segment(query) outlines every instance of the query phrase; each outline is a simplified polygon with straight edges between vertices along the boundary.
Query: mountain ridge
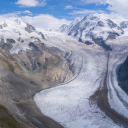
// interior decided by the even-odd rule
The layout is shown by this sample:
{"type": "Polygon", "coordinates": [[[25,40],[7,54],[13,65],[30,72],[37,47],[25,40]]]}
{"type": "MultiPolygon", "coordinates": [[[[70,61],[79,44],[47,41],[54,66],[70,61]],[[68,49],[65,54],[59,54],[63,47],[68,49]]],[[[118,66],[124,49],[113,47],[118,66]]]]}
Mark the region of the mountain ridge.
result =
{"type": "Polygon", "coordinates": [[[121,21],[120,25],[119,25],[107,17],[103,16],[99,14],[93,14],[84,17],[80,19],[76,19],[69,25],[62,25],[59,29],[59,30],[61,33],[65,33],[66,35],[71,36],[77,40],[78,41],[84,43],[88,45],[96,44],[100,46],[105,50],[108,51],[113,49],[111,47],[105,43],[107,40],[111,40],[116,38],[118,36],[122,36],[124,33],[124,28],[127,28],[128,24],[128,22],[121,21]]]}

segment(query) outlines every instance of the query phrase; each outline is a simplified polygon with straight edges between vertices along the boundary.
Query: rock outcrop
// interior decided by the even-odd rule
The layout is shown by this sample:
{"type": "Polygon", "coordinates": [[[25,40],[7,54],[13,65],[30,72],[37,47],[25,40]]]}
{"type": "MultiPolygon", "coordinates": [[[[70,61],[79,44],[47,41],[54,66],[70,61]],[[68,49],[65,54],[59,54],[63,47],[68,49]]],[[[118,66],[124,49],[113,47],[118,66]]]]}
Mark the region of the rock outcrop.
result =
{"type": "Polygon", "coordinates": [[[117,74],[118,84],[128,95],[128,56],[124,63],[119,66],[117,70],[117,74]]]}
{"type": "Polygon", "coordinates": [[[30,33],[36,30],[32,25],[27,24],[27,27],[25,27],[25,30],[30,33]]]}

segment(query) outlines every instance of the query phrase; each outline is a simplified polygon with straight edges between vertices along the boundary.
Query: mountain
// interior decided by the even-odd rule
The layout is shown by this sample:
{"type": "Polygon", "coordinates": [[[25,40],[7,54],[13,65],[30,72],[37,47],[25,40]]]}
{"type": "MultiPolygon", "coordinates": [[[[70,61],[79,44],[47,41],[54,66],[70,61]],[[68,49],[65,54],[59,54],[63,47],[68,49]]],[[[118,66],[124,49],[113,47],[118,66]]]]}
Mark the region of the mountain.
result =
{"type": "Polygon", "coordinates": [[[23,22],[19,19],[15,19],[17,20],[8,20],[1,22],[0,23],[1,28],[0,31],[0,39],[2,43],[1,42],[1,47],[3,47],[11,53],[17,53],[21,50],[31,49],[29,47],[29,46],[28,42],[35,41],[35,42],[39,40],[44,39],[44,35],[40,32],[36,31],[36,29],[32,26],[23,22]],[[8,42],[12,41],[11,42],[11,43],[8,42]],[[5,46],[6,44],[7,46],[5,46]],[[8,46],[8,48],[6,47],[8,46]],[[37,38],[34,38],[35,37],[37,38]]]}
{"type": "Polygon", "coordinates": [[[62,32],[66,32],[64,31],[69,32],[70,32],[71,29],[79,22],[80,22],[81,18],[77,18],[69,25],[67,25],[65,24],[60,27],[60,31],[62,32]]]}
{"type": "Polygon", "coordinates": [[[52,87],[53,85],[57,85],[69,79],[73,76],[73,72],[71,71],[70,60],[70,56],[68,59],[68,52],[63,51],[53,46],[48,46],[46,41],[45,36],[42,32],[36,30],[33,26],[23,22],[21,19],[9,19],[4,21],[0,21],[0,114],[0,127],[13,128],[35,128],[39,127],[40,128],[46,127],[53,128],[51,127],[59,128],[63,128],[58,123],[42,114],[36,105],[33,99],[33,95],[34,95],[41,90],[52,87]]]}
{"type": "Polygon", "coordinates": [[[13,128],[81,128],[90,127],[101,128],[108,127],[113,128],[128,127],[128,72],[128,42],[128,24],[127,20],[115,20],[101,14],[94,14],[81,18],[77,18],[69,25],[63,25],[59,30],[36,28],[28,23],[24,23],[21,19],[11,18],[4,20],[0,19],[0,127],[13,128]]]}
{"type": "Polygon", "coordinates": [[[117,77],[119,85],[128,95],[128,57],[127,57],[123,64],[120,65],[117,71],[117,77]]]}
{"type": "Polygon", "coordinates": [[[112,50],[110,46],[105,43],[107,40],[114,39],[117,37],[115,36],[120,36],[124,34],[124,32],[123,28],[126,27],[128,22],[121,23],[121,25],[118,25],[110,19],[107,18],[102,15],[98,14],[93,14],[85,17],[81,19],[76,19],[69,25],[64,25],[60,27],[59,31],[66,34],[66,35],[71,36],[76,39],[80,42],[84,43],[88,45],[96,44],[102,47],[106,50],[112,50]]]}
{"type": "Polygon", "coordinates": [[[120,23],[120,27],[123,29],[124,29],[128,28],[128,21],[124,21],[120,23]]]}
{"type": "MultiPolygon", "coordinates": [[[[66,80],[67,72],[68,69],[67,69],[69,65],[65,64],[67,63],[66,56],[67,53],[58,49],[54,47],[47,46],[43,43],[45,42],[46,43],[45,35],[41,32],[37,30],[31,25],[27,24],[29,23],[25,23],[20,19],[8,19],[10,20],[1,21],[0,24],[1,27],[0,32],[0,49],[4,51],[7,55],[13,58],[16,58],[13,60],[15,60],[25,72],[33,72],[37,73],[40,72],[47,73],[47,76],[45,76],[45,80],[53,82],[54,80],[54,85],[57,81],[57,84],[65,80],[66,80]],[[60,67],[57,66],[61,65],[60,66],[60,67]],[[62,67],[63,64],[63,69],[62,67]]],[[[38,77],[38,82],[41,82],[42,84],[43,80],[39,80],[39,78],[38,77]]],[[[2,66],[5,66],[3,63],[2,66]]],[[[15,65],[12,66],[15,68],[15,65]]],[[[6,59],[6,57],[4,54],[3,57],[4,55],[6,59]]],[[[7,65],[6,68],[7,66],[9,70],[9,68],[7,65]]]]}

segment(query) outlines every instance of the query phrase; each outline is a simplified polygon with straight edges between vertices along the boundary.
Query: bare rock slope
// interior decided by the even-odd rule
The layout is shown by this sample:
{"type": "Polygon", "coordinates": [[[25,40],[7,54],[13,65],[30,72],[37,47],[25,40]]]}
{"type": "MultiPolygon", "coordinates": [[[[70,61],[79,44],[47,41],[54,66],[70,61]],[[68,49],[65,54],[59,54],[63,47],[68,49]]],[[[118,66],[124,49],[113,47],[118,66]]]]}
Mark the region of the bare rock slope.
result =
{"type": "Polygon", "coordinates": [[[15,128],[37,128],[35,127],[42,128],[62,128],[62,126],[51,119],[43,115],[38,108],[33,100],[33,96],[39,91],[59,84],[71,78],[74,75],[70,69],[70,65],[69,61],[67,57],[68,54],[66,52],[54,47],[47,46],[42,42],[45,40],[43,34],[37,31],[33,26],[26,24],[18,20],[13,21],[4,21],[8,23],[3,24],[0,31],[0,105],[1,103],[0,111],[2,111],[0,118],[0,127],[15,128]],[[4,115],[10,122],[3,121],[4,115]],[[17,30],[13,25],[15,24],[17,26],[17,30]],[[13,124],[8,125],[11,121],[13,124]]]}

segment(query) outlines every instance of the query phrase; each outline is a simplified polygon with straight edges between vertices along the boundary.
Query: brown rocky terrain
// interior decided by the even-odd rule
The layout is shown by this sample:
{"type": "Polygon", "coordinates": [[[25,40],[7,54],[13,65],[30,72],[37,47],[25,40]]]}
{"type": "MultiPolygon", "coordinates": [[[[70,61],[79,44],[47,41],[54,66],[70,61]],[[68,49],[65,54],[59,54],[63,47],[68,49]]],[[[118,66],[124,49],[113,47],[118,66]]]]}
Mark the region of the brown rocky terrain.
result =
{"type": "Polygon", "coordinates": [[[63,128],[60,125],[51,119],[43,115],[36,105],[34,101],[33,100],[33,95],[37,92],[46,88],[48,88],[61,83],[69,79],[73,76],[73,74],[69,67],[70,67],[70,63],[69,62],[66,58],[67,54],[54,47],[50,47],[46,46],[40,41],[38,43],[32,42],[29,43],[29,47],[32,48],[25,51],[21,51],[17,54],[13,54],[9,53],[10,48],[11,48],[13,43],[15,43],[14,40],[8,40],[8,43],[1,43],[0,50],[0,103],[2,107],[0,107],[0,111],[2,111],[1,115],[0,116],[0,127],[5,128],[21,128],[56,128],[63,128]],[[6,119],[14,123],[10,125],[9,126],[6,120],[6,119]],[[5,116],[5,120],[2,118],[5,116]]]}

